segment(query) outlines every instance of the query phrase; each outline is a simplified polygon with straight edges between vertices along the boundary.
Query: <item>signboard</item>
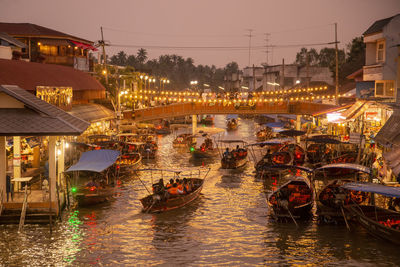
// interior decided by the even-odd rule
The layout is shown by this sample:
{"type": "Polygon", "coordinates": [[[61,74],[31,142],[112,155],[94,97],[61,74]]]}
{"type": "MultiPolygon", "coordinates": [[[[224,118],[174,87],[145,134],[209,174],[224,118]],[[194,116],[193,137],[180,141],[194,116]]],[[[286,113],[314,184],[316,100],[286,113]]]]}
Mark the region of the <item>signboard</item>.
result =
{"type": "Polygon", "coordinates": [[[374,98],[375,94],[375,81],[360,81],[356,82],[356,97],[359,99],[365,99],[374,98]]]}
{"type": "Polygon", "coordinates": [[[358,133],[350,133],[349,139],[349,143],[354,144],[359,144],[360,142],[360,134],[358,133]]]}

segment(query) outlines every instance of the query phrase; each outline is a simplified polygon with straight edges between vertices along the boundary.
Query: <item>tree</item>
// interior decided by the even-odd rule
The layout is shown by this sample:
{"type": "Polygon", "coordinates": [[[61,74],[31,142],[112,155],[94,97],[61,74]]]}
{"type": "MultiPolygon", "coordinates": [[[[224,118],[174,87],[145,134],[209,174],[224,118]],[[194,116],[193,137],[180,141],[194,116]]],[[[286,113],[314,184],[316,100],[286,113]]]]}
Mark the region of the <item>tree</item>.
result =
{"type": "Polygon", "coordinates": [[[312,47],[309,51],[308,49],[303,47],[296,55],[296,59],[295,63],[301,66],[305,66],[307,63],[307,55],[308,57],[308,62],[309,66],[319,65],[318,64],[318,58],[319,56],[317,51],[313,48],[312,47]]]}
{"type": "Polygon", "coordinates": [[[137,53],[137,57],[136,57],[139,64],[144,64],[147,58],[147,54],[148,54],[146,50],[142,48],[140,48],[137,53]]]}
{"type": "Polygon", "coordinates": [[[113,55],[110,60],[110,64],[122,66],[126,66],[127,64],[127,55],[124,51],[120,51],[117,55],[113,55]]]}
{"type": "Polygon", "coordinates": [[[226,73],[234,73],[238,72],[239,68],[239,67],[238,63],[234,62],[231,62],[227,64],[224,69],[226,73]]]}

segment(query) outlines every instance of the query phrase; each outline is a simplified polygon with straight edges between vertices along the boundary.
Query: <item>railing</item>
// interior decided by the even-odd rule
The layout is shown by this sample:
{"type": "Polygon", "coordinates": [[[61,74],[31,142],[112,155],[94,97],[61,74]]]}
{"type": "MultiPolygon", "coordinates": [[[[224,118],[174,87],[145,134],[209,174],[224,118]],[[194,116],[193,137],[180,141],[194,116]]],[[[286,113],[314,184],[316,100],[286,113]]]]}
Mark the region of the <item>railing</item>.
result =
{"type": "Polygon", "coordinates": [[[28,189],[27,191],[28,186],[26,184],[25,186],[25,190],[23,203],[22,208],[20,220],[19,225],[18,232],[21,232],[23,228],[25,221],[27,205],[28,195],[28,189]]]}
{"type": "Polygon", "coordinates": [[[250,105],[228,105],[225,103],[188,103],[174,104],[143,109],[135,110],[135,121],[141,121],[166,118],[191,115],[214,114],[288,114],[307,115],[311,115],[317,112],[330,109],[336,106],[309,102],[296,102],[283,101],[279,102],[261,102],[250,105]]]}

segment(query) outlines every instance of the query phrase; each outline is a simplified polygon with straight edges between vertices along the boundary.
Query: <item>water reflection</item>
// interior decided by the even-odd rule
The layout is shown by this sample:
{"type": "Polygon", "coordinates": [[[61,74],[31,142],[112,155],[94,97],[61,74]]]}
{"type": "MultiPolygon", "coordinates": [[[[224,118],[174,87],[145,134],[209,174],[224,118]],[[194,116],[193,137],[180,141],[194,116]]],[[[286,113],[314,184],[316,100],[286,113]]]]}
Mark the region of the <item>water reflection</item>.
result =
{"type": "MultiPolygon", "coordinates": [[[[380,265],[395,266],[400,265],[400,256],[397,252],[397,247],[372,237],[359,227],[351,224],[351,232],[345,226],[319,225],[313,220],[299,223],[298,229],[293,222],[277,223],[270,219],[266,199],[267,195],[286,180],[279,178],[258,179],[254,175],[254,165],[251,161],[244,170],[234,171],[220,170],[220,159],[191,161],[189,152],[175,149],[171,146],[174,135],[168,135],[159,138],[160,149],[155,160],[144,163],[144,167],[178,168],[204,165],[211,168],[200,198],[184,208],[158,214],[141,214],[141,205],[139,199],[148,194],[138,178],[149,187],[152,177],[148,174],[128,175],[124,178],[114,201],[91,208],[81,208],[65,213],[63,220],[56,225],[50,237],[48,226],[27,225],[23,234],[17,234],[17,226],[0,226],[0,266],[147,266],[151,265],[226,266],[266,265],[271,266],[305,265],[335,265],[370,266],[380,265]]],[[[222,134],[224,139],[244,139],[250,142],[254,139],[255,122],[242,119],[238,130],[222,134]]],[[[225,127],[225,116],[217,116],[215,120],[216,126],[225,127]]]]}

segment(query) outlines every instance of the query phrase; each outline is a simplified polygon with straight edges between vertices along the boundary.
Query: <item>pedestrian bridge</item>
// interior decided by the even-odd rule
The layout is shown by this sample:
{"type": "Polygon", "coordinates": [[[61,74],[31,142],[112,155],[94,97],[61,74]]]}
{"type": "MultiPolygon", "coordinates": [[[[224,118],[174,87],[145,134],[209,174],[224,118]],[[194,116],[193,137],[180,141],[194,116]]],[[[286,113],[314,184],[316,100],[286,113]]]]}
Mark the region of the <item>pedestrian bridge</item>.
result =
{"type": "Polygon", "coordinates": [[[308,102],[289,101],[281,102],[263,102],[253,103],[253,105],[235,105],[215,102],[213,103],[179,103],[136,110],[134,112],[134,117],[135,121],[146,121],[160,119],[164,119],[182,116],[210,114],[284,114],[307,115],[311,115],[335,108],[336,106],[332,105],[308,102]]]}

